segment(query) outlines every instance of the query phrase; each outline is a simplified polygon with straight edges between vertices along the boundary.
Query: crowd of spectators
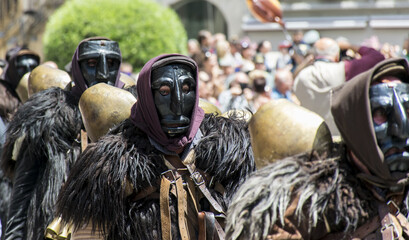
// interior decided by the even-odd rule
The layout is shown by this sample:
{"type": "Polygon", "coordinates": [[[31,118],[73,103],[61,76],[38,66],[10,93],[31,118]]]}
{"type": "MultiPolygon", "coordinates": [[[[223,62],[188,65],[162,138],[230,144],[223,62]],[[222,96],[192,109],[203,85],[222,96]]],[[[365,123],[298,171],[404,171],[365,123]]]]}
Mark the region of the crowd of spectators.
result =
{"type": "MultiPolygon", "coordinates": [[[[227,39],[225,35],[220,33],[213,34],[207,30],[200,30],[197,39],[188,39],[188,54],[199,64],[199,78],[201,83],[200,97],[206,99],[220,108],[222,112],[234,109],[245,109],[254,112],[263,104],[273,99],[284,98],[302,106],[303,103],[294,92],[294,82],[298,74],[305,68],[313,64],[316,59],[313,52],[314,45],[321,37],[318,31],[312,30],[304,32],[300,30],[292,32],[292,41],[284,40],[278,44],[277,50],[272,48],[273,43],[266,39],[259,42],[253,41],[248,37],[227,39]]],[[[377,37],[372,37],[357,44],[351,44],[344,36],[333,40],[339,44],[340,56],[336,61],[343,61],[361,58],[359,48],[363,46],[375,50],[386,58],[398,57],[406,55],[403,48],[388,43],[380,44],[377,37]]]]}

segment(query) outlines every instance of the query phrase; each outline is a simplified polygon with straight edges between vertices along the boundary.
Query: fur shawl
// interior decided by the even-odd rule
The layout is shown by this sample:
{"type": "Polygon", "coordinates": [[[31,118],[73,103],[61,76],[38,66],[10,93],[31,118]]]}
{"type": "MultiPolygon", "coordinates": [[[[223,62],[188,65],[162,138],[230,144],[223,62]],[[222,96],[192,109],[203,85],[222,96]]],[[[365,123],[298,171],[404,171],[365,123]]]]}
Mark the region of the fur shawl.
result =
{"type": "MultiPolygon", "coordinates": [[[[124,198],[126,184],[130,182],[135,194],[150,186],[160,187],[158,181],[160,174],[168,169],[164,163],[160,152],[154,148],[145,134],[135,127],[130,120],[126,120],[97,142],[88,146],[71,171],[70,176],[59,196],[57,211],[66,222],[72,222],[77,228],[92,222],[94,228],[102,229],[107,239],[161,239],[159,199],[145,198],[137,201],[131,200],[132,196],[124,198]]],[[[230,204],[230,199],[237,188],[255,168],[247,125],[245,121],[232,118],[224,118],[207,115],[203,121],[200,128],[204,136],[195,147],[196,157],[196,166],[213,176],[226,188],[224,196],[216,196],[215,192],[212,192],[219,203],[226,207],[230,204]]],[[[175,199],[171,197],[170,202],[172,216],[176,216],[175,199]]],[[[175,223],[172,223],[173,239],[180,239],[175,223]]]]}
{"type": "MultiPolygon", "coordinates": [[[[378,214],[376,204],[373,196],[364,183],[357,178],[353,167],[343,158],[335,158],[311,161],[310,156],[306,155],[297,156],[278,161],[258,171],[245,182],[234,197],[228,213],[226,231],[228,239],[265,239],[269,235],[277,235],[281,229],[290,234],[303,236],[296,239],[319,239],[328,233],[325,221],[329,222],[330,233],[344,232],[345,236],[378,214]],[[293,207],[293,212],[289,215],[289,207],[293,207]]],[[[406,214],[408,207],[408,199],[407,194],[400,210],[406,214]]]]}
{"type": "Polygon", "coordinates": [[[77,140],[82,124],[80,112],[78,106],[78,100],[70,92],[57,88],[51,88],[33,95],[26,103],[19,108],[9,125],[6,134],[7,136],[2,156],[2,167],[7,175],[14,181],[13,193],[10,205],[10,213],[6,236],[20,236],[25,239],[43,239],[45,227],[49,224],[54,217],[54,208],[60,188],[67,178],[71,166],[79,154],[81,146],[77,140]]]}

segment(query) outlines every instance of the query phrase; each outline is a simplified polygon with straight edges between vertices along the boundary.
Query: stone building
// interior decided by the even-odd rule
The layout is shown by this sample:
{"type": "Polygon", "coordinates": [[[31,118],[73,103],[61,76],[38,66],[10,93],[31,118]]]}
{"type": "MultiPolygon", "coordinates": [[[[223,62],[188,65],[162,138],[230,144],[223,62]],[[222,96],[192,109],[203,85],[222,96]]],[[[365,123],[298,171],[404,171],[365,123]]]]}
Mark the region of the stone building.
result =
{"type": "MultiPolygon", "coordinates": [[[[409,35],[409,1],[405,0],[352,0],[348,1],[342,0],[280,0],[281,6],[285,23],[289,34],[297,30],[309,31],[313,29],[318,31],[321,36],[336,38],[341,36],[347,38],[353,43],[359,44],[363,41],[376,35],[381,43],[387,42],[402,46],[403,42],[409,35]]],[[[269,40],[276,46],[286,37],[281,26],[275,23],[261,23],[252,16],[247,8],[246,0],[209,0],[205,1],[189,0],[156,0],[159,2],[176,10],[184,23],[190,38],[196,37],[197,31],[204,27],[214,33],[223,32],[229,37],[236,36],[247,36],[254,41],[269,40]]]]}
{"type": "Polygon", "coordinates": [[[55,9],[59,7],[65,0],[0,0],[0,58],[4,58],[5,54],[8,49],[17,45],[22,46],[26,46],[42,55],[42,34],[44,31],[45,25],[49,17],[55,9]]]}

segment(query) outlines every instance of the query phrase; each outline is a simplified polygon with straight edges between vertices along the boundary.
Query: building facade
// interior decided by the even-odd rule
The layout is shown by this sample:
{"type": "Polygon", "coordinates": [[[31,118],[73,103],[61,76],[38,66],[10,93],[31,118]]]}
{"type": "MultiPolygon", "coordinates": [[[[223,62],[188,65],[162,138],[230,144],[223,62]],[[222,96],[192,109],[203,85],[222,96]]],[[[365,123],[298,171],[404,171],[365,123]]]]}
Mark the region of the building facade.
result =
{"type": "MultiPolygon", "coordinates": [[[[402,46],[403,42],[409,35],[409,1],[405,0],[355,0],[351,1],[327,0],[280,0],[286,30],[290,33],[296,30],[308,31],[313,29],[318,31],[321,36],[334,38],[343,37],[348,39],[353,43],[358,44],[377,35],[380,43],[389,43],[402,46]]],[[[225,33],[228,37],[237,36],[241,37],[246,36],[255,41],[270,40],[275,47],[286,38],[282,27],[276,23],[261,23],[253,17],[247,7],[246,0],[155,0],[176,10],[184,23],[190,38],[194,38],[199,26],[208,29],[214,33],[219,32],[225,33]],[[208,16],[197,19],[193,16],[199,12],[208,16]],[[202,13],[205,8],[207,13],[202,13]]]]}
{"type": "Polygon", "coordinates": [[[7,50],[8,49],[15,46],[26,46],[42,55],[42,35],[44,31],[47,20],[54,10],[58,8],[65,0],[0,0],[0,58],[4,58],[7,50]]]}
{"type": "MultiPolygon", "coordinates": [[[[409,33],[409,1],[405,0],[311,0],[280,0],[286,28],[289,33],[296,30],[308,30],[315,29],[323,36],[335,38],[342,36],[357,44],[376,35],[381,43],[388,42],[393,44],[402,45],[409,33]]],[[[189,38],[195,38],[199,30],[207,29],[214,33],[224,33],[228,38],[248,36],[252,41],[270,40],[275,48],[286,37],[282,27],[275,23],[260,23],[250,13],[247,7],[246,0],[155,0],[155,1],[176,11],[185,25],[189,38]]],[[[66,0],[0,0],[0,58],[4,57],[6,50],[12,46],[26,44],[29,48],[37,50],[42,55],[42,35],[48,16],[66,0]]]]}

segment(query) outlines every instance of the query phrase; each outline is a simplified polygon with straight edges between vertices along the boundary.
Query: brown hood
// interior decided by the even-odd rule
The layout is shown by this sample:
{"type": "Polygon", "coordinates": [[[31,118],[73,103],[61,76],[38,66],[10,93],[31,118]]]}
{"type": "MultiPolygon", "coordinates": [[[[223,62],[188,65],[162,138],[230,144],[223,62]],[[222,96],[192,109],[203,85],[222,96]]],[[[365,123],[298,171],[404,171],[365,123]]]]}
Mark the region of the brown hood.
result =
{"type": "Polygon", "coordinates": [[[401,179],[396,179],[392,177],[387,165],[384,161],[384,156],[381,150],[378,146],[373,125],[369,96],[369,88],[374,80],[386,75],[391,75],[395,76],[404,75],[403,81],[409,83],[409,71],[408,62],[403,58],[395,58],[382,61],[369,70],[356,76],[349,81],[333,90],[331,100],[331,109],[335,122],[346,145],[355,155],[369,170],[372,174],[362,174],[365,179],[381,186],[392,186],[398,184],[399,180],[407,177],[401,177],[401,179]]]}

